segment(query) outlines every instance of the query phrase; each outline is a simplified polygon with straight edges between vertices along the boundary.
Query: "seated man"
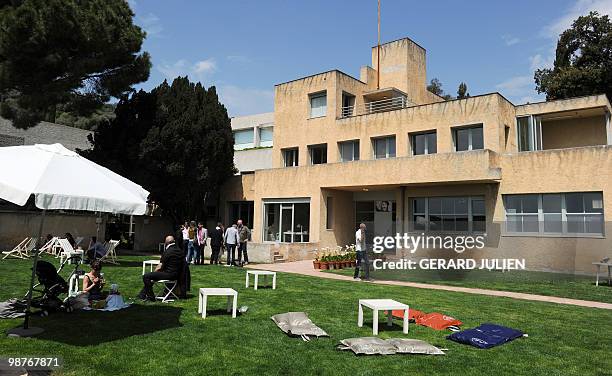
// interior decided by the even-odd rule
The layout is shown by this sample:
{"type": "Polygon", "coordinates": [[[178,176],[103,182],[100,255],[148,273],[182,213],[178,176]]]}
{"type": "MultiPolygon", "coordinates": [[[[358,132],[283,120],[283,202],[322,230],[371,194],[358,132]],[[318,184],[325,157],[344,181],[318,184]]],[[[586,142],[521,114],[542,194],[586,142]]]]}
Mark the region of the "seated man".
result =
{"type": "Polygon", "coordinates": [[[86,255],[90,262],[94,260],[98,259],[102,257],[106,254],[107,250],[101,242],[97,241],[97,238],[94,236],[92,236],[91,239],[86,255]]]}
{"type": "Polygon", "coordinates": [[[152,288],[154,281],[165,280],[177,280],[181,267],[181,263],[184,262],[184,256],[183,252],[176,244],[173,236],[166,236],[164,246],[164,251],[160,261],[154,272],[147,273],[143,275],[143,280],[144,286],[138,297],[143,300],[155,301],[155,296],[152,288]]]}

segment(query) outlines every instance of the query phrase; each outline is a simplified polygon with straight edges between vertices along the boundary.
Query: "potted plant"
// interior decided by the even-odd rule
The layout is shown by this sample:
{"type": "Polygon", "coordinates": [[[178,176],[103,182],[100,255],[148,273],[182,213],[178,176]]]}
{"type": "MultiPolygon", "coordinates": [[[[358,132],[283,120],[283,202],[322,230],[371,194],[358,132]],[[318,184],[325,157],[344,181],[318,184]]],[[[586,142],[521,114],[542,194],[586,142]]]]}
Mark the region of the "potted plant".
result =
{"type": "Polygon", "coordinates": [[[314,269],[320,269],[321,267],[320,268],[319,254],[317,249],[315,249],[314,255],[315,257],[313,261],[313,265],[314,269]]]}
{"type": "Polygon", "coordinates": [[[321,270],[328,270],[329,268],[329,256],[326,252],[326,250],[328,249],[324,248],[320,251],[322,251],[322,254],[321,254],[319,266],[321,270]]]}

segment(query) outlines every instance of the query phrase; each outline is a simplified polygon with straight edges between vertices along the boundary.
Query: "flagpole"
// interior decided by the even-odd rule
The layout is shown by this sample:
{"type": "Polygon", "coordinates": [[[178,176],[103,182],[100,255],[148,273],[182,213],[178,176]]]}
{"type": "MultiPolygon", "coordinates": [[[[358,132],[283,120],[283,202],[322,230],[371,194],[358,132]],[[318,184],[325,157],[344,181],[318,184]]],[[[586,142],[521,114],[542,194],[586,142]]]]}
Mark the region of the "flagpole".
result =
{"type": "Polygon", "coordinates": [[[380,89],[380,40],[381,42],[380,33],[380,6],[381,8],[380,0],[378,0],[378,33],[377,54],[377,89],[380,89]]]}

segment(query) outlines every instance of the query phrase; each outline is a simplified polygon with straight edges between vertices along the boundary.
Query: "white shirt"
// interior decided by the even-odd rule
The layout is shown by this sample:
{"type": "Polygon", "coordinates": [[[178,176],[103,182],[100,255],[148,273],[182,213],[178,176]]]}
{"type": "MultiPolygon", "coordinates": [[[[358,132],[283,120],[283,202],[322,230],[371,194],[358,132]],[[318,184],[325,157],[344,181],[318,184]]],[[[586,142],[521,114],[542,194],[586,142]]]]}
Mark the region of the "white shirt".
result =
{"type": "Polygon", "coordinates": [[[355,241],[356,251],[360,251],[365,250],[366,245],[365,238],[365,236],[362,240],[362,234],[361,229],[359,229],[356,231],[355,238],[356,239],[355,241]],[[362,248],[363,246],[363,250],[362,248]]]}

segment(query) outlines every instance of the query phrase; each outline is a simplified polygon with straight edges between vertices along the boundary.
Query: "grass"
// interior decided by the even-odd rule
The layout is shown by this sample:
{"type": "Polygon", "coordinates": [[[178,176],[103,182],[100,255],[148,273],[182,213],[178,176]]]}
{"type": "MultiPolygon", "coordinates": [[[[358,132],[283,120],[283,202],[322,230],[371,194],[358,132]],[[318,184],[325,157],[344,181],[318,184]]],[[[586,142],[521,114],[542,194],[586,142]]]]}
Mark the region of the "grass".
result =
{"type": "MultiPolygon", "coordinates": [[[[371,270],[371,277],[378,280],[390,280],[425,283],[517,292],[595,301],[608,303],[612,303],[612,286],[607,285],[607,273],[603,278],[601,273],[599,287],[595,287],[595,277],[587,276],[544,272],[524,271],[511,271],[507,272],[480,270],[447,270],[443,271],[416,269],[414,270],[371,270]]],[[[353,268],[327,271],[333,273],[345,275],[353,275],[353,268]]]]}
{"type": "MultiPolygon", "coordinates": [[[[75,312],[70,314],[56,313],[46,318],[34,317],[33,324],[46,329],[38,338],[19,339],[0,336],[0,356],[61,356],[65,364],[57,375],[263,375],[365,375],[396,374],[435,375],[482,374],[515,375],[604,375],[612,368],[610,325],[612,311],[449,292],[333,280],[279,273],[276,289],[248,290],[244,288],[244,269],[216,266],[192,267],[192,294],[200,287],[231,287],[239,292],[238,303],[249,306],[248,312],[235,319],[223,312],[225,298],[210,298],[209,315],[204,321],[197,315],[197,297],[167,304],[157,303],[139,304],[119,312],[75,312]],[[367,310],[364,328],[357,328],[357,299],[388,296],[422,310],[442,312],[462,320],[466,329],[488,321],[524,330],[529,336],[490,350],[481,350],[445,340],[446,333],[411,324],[409,338],[421,339],[448,349],[447,355],[439,357],[399,355],[391,356],[358,356],[334,349],[340,339],[371,335],[371,316],[367,310]],[[306,311],[314,322],[330,334],[330,338],[313,339],[309,343],[284,335],[269,318],[274,314],[288,311],[306,311]]],[[[103,271],[110,282],[119,283],[125,297],[134,297],[141,286],[141,257],[124,257],[121,266],[105,266],[103,271]]],[[[27,285],[29,262],[20,260],[0,261],[0,300],[21,295],[27,285]]],[[[388,329],[381,320],[379,337],[403,337],[399,323],[388,329]]],[[[0,320],[0,332],[19,325],[20,320],[0,320]]]]}

